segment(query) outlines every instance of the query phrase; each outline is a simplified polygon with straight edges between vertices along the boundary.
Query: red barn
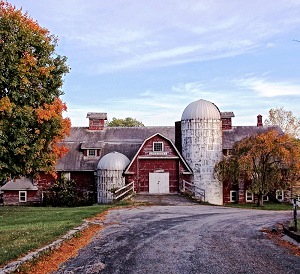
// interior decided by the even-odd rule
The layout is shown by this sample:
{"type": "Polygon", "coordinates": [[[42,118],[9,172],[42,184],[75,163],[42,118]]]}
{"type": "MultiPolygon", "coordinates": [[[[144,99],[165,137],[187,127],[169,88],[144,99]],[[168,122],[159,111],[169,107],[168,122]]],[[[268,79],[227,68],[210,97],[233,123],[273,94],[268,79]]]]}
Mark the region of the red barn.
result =
{"type": "MultiPolygon", "coordinates": [[[[137,193],[179,193],[179,185],[182,180],[193,182],[193,171],[182,156],[181,123],[176,121],[175,126],[157,127],[105,127],[106,113],[88,113],[89,127],[71,127],[70,136],[65,137],[64,144],[70,150],[63,158],[59,160],[56,166],[58,178],[63,177],[75,181],[80,189],[85,192],[94,193],[95,203],[97,195],[97,166],[100,160],[106,155],[113,152],[118,152],[126,156],[130,162],[123,174],[126,183],[134,182],[134,188],[137,193]]],[[[10,204],[42,202],[42,193],[54,183],[55,179],[50,175],[41,173],[39,178],[33,183],[23,183],[13,189],[11,183],[7,183],[0,189],[3,193],[4,204],[10,204]]],[[[262,117],[258,115],[257,126],[232,126],[233,112],[221,112],[222,128],[222,146],[224,155],[230,154],[233,144],[248,136],[267,131],[273,128],[263,126],[262,117]]],[[[238,185],[233,185],[228,182],[223,182],[223,203],[236,202],[242,203],[247,202],[254,202],[255,198],[247,189],[251,182],[241,179],[238,185]]],[[[286,192],[275,191],[273,196],[284,201],[287,197],[286,192]]],[[[278,130],[278,127],[272,127],[278,130]]]]}

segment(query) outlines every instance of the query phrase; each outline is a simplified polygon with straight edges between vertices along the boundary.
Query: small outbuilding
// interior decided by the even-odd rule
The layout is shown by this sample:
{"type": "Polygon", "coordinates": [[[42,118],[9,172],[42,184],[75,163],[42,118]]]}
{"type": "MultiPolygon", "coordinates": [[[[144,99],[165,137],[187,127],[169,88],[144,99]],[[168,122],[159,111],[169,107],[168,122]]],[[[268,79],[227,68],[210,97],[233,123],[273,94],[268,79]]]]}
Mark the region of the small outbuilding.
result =
{"type": "Polygon", "coordinates": [[[38,188],[37,186],[33,184],[33,180],[34,179],[30,178],[21,177],[20,179],[16,179],[7,181],[0,189],[2,193],[3,197],[3,204],[6,205],[18,205],[33,204],[41,202],[40,197],[40,195],[38,195],[38,188]]]}

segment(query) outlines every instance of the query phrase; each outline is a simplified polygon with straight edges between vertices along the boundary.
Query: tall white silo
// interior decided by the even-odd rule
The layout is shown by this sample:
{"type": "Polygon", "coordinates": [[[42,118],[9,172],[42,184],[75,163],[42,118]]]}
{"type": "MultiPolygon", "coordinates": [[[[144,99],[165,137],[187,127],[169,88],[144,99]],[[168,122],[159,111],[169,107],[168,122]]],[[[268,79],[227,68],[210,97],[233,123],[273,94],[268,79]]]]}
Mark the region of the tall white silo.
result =
{"type": "Polygon", "coordinates": [[[205,190],[205,201],[210,203],[219,205],[223,204],[223,192],[222,183],[217,180],[214,176],[214,166],[222,158],[222,124],[219,110],[213,103],[200,99],[188,105],[183,112],[181,119],[182,149],[182,154],[185,159],[193,170],[194,177],[193,181],[200,188],[205,190]]]}
{"type": "Polygon", "coordinates": [[[107,154],[101,158],[98,164],[97,169],[97,200],[99,204],[107,203],[111,203],[113,200],[113,195],[112,190],[125,186],[125,178],[122,174],[130,162],[130,160],[124,155],[120,153],[116,152],[112,152],[107,154]]]}

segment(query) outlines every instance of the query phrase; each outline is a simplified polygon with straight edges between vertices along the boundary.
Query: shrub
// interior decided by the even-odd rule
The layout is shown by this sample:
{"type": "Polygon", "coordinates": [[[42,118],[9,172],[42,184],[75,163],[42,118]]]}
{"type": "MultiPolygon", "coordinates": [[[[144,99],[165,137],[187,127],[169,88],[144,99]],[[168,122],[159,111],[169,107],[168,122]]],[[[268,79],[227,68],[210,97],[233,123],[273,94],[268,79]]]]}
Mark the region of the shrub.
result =
{"type": "Polygon", "coordinates": [[[61,179],[56,181],[54,185],[46,192],[44,192],[43,199],[43,205],[48,206],[47,205],[60,207],[65,206],[70,207],[90,205],[94,204],[95,200],[95,193],[91,191],[83,190],[79,188],[74,180],[69,180],[61,179]]]}

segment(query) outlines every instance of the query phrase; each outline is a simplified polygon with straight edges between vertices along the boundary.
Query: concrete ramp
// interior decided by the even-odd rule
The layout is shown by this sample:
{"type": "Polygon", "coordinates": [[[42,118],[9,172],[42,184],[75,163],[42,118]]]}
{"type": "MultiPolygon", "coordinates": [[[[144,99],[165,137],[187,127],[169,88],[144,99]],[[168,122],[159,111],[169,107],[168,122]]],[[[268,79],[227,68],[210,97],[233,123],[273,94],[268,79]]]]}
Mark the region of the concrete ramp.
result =
{"type": "Polygon", "coordinates": [[[195,205],[200,204],[196,202],[179,194],[136,194],[135,196],[130,199],[135,202],[142,202],[153,205],[163,205],[170,206],[195,205]]]}

